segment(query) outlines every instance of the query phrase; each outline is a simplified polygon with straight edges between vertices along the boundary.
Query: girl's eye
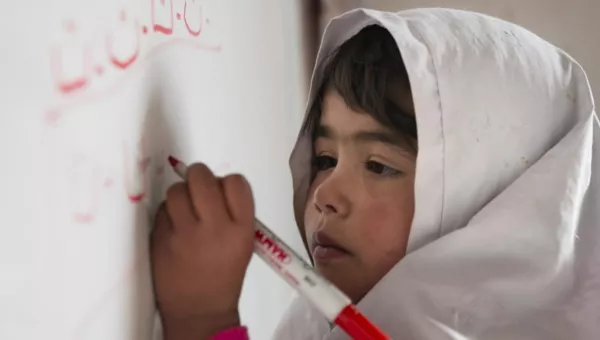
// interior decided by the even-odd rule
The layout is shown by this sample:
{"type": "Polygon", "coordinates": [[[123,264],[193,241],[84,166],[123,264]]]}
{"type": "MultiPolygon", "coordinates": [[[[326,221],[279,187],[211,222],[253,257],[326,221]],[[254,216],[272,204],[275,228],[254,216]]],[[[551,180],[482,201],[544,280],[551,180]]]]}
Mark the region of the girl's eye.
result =
{"type": "Polygon", "coordinates": [[[384,176],[392,176],[400,174],[401,172],[390,167],[374,161],[368,161],[367,160],[366,165],[367,170],[376,174],[384,176]]]}
{"type": "Polygon", "coordinates": [[[320,156],[316,156],[313,160],[313,165],[316,171],[324,171],[330,168],[335,167],[337,163],[336,159],[330,156],[327,156],[324,155],[320,156]]]}

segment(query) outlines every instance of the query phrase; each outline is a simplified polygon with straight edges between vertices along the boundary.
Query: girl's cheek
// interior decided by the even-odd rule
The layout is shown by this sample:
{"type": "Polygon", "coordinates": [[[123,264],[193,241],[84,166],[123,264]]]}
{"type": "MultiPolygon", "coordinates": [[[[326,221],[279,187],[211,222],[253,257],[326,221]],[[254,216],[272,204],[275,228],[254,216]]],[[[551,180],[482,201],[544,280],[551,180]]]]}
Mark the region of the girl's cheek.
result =
{"type": "Polygon", "coordinates": [[[369,204],[365,205],[361,213],[357,215],[357,226],[359,229],[360,238],[367,244],[373,245],[381,250],[392,248],[404,247],[409,234],[414,212],[414,204],[410,197],[397,197],[392,200],[372,200],[369,204]]]}

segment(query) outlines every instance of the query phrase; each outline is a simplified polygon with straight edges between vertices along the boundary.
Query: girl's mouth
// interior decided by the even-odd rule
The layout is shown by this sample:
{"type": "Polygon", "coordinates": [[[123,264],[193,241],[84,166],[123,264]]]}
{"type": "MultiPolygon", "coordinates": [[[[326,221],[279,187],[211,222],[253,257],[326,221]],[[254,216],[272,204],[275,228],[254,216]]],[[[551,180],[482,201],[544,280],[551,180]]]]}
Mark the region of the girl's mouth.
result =
{"type": "Polygon", "coordinates": [[[326,262],[335,260],[340,259],[346,257],[351,254],[345,249],[337,242],[332,238],[320,230],[313,235],[312,240],[312,247],[311,247],[313,259],[318,262],[326,262]]]}

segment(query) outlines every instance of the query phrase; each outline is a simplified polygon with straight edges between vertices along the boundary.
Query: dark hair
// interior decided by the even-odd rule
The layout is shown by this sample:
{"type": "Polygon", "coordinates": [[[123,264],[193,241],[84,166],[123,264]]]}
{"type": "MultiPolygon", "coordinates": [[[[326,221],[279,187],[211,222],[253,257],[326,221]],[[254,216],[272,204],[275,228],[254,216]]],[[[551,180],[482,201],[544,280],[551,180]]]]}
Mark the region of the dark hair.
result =
{"type": "Polygon", "coordinates": [[[370,115],[379,123],[395,132],[407,141],[407,146],[416,154],[417,127],[414,113],[405,112],[393,102],[392,98],[397,91],[402,90],[410,91],[410,84],[406,70],[395,40],[385,28],[375,25],[371,25],[363,29],[357,34],[345,42],[328,57],[324,69],[322,81],[314,101],[312,103],[303,126],[303,132],[311,132],[314,141],[316,129],[320,121],[323,97],[328,89],[336,90],[352,110],[370,115]]]}

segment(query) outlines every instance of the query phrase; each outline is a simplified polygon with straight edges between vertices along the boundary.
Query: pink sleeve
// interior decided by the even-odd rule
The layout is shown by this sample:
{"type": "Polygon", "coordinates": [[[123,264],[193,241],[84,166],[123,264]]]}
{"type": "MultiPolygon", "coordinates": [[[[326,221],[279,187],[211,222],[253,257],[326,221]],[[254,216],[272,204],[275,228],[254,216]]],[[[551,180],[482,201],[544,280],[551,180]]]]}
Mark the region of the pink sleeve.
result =
{"type": "Polygon", "coordinates": [[[213,336],[210,340],[249,340],[248,331],[247,333],[247,328],[243,326],[237,326],[220,332],[213,336]]]}

